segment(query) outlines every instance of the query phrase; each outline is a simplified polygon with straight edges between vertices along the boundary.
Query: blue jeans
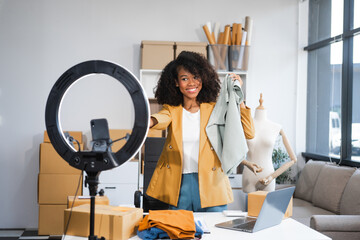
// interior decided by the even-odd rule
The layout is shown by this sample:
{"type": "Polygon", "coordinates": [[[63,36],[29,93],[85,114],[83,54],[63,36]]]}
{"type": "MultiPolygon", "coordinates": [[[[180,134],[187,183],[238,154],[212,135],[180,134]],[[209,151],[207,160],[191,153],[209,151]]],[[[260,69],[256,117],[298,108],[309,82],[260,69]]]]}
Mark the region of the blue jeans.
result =
{"type": "Polygon", "coordinates": [[[177,207],[170,205],[169,209],[172,210],[182,209],[197,212],[220,212],[227,209],[227,205],[215,206],[213,207],[201,208],[200,197],[199,192],[198,173],[189,173],[187,174],[183,174],[182,177],[182,181],[181,185],[179,198],[177,207]]]}

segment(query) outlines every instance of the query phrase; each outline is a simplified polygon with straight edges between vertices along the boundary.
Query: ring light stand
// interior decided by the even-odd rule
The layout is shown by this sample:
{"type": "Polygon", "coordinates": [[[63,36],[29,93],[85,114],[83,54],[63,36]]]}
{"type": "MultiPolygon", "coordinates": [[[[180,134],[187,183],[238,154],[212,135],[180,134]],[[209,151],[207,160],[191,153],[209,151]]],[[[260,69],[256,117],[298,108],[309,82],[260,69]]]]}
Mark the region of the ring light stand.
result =
{"type": "Polygon", "coordinates": [[[149,124],[149,104],[145,92],[139,82],[134,75],[124,68],[113,63],[100,60],[93,60],[78,64],[74,66],[61,75],[51,90],[47,101],[45,113],[45,120],[47,132],[50,140],[53,146],[59,155],[73,167],[84,171],[88,174],[84,183],[89,186],[89,190],[91,198],[90,221],[90,231],[89,240],[99,239],[94,234],[94,223],[95,197],[97,193],[98,183],[98,178],[101,171],[112,169],[121,165],[133,157],[138,151],[144,142],[147,135],[149,124]],[[60,122],[60,111],[62,100],[69,88],[77,81],[90,74],[103,74],[108,75],[114,78],[124,85],[131,97],[134,106],[135,114],[135,120],[131,135],[125,145],[115,153],[108,151],[76,151],[65,138],[60,122]]]}

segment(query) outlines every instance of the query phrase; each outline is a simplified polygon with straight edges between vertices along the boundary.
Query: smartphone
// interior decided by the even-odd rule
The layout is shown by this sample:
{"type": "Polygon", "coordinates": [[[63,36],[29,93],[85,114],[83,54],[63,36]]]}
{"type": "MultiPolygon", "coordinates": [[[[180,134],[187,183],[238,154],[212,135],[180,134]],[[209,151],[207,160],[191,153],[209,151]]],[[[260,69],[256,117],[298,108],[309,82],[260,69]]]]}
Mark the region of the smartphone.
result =
{"type": "Polygon", "coordinates": [[[110,142],[109,129],[107,120],[105,118],[101,119],[94,119],[90,121],[91,130],[92,136],[92,150],[95,151],[100,152],[104,152],[108,150],[108,145],[110,142]]]}

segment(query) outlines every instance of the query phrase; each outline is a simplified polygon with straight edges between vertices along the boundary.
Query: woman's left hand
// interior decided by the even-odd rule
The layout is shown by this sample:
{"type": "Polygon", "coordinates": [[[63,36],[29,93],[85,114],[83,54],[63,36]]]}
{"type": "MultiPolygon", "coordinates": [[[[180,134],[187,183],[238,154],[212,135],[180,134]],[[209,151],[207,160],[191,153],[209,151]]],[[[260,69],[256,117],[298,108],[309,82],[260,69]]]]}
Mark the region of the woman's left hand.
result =
{"type": "Polygon", "coordinates": [[[234,81],[238,80],[240,84],[241,88],[243,84],[243,82],[240,76],[234,73],[230,73],[230,75],[233,81],[234,81]]]}
{"type": "MultiPolygon", "coordinates": [[[[234,81],[238,80],[241,88],[243,86],[243,82],[240,76],[234,73],[230,73],[230,75],[233,81],[234,81]]],[[[243,101],[242,101],[240,105],[240,108],[246,108],[246,107],[243,101]]]]}

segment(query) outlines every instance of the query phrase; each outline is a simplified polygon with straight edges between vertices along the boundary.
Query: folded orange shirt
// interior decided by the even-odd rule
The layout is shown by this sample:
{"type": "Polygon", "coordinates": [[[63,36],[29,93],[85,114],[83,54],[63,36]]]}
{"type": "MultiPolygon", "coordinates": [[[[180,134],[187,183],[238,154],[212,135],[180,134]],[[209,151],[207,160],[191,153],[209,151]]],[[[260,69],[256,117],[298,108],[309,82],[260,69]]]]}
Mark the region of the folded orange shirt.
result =
{"type": "Polygon", "coordinates": [[[139,224],[138,230],[141,231],[152,227],[156,227],[164,231],[168,234],[171,239],[185,239],[194,238],[196,230],[193,213],[192,211],[184,210],[150,210],[148,215],[145,216],[143,220],[139,224]]]}

